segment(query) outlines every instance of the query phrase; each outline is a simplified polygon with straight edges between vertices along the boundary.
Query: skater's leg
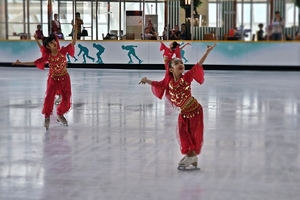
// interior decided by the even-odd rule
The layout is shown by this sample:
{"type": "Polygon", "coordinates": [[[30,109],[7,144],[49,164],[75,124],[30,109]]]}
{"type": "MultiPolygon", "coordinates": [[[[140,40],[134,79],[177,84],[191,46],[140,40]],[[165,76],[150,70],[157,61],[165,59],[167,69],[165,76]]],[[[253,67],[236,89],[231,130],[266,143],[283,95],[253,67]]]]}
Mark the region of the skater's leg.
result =
{"type": "Polygon", "coordinates": [[[60,104],[57,109],[58,120],[65,125],[67,125],[67,120],[62,116],[67,112],[68,112],[71,106],[71,84],[69,75],[66,76],[63,81],[60,82],[60,86],[61,92],[62,100],[60,104]]]}
{"type": "Polygon", "coordinates": [[[87,54],[87,57],[94,62],[95,58],[92,57],[87,54]]]}
{"type": "Polygon", "coordinates": [[[53,109],[54,99],[55,99],[56,87],[51,78],[49,76],[47,83],[46,95],[44,101],[43,109],[42,112],[44,115],[45,116],[44,127],[48,130],[50,123],[50,116],[52,113],[53,109]]]}
{"type": "Polygon", "coordinates": [[[193,156],[198,155],[200,154],[203,142],[203,116],[202,105],[197,112],[199,113],[194,116],[195,117],[189,118],[183,118],[181,114],[179,115],[178,122],[178,136],[182,154],[188,155],[189,156],[193,156]]]}
{"type": "Polygon", "coordinates": [[[130,60],[129,63],[132,63],[131,52],[129,50],[128,56],[130,60]]]}
{"type": "Polygon", "coordinates": [[[54,101],[55,97],[56,89],[55,83],[53,82],[52,78],[49,78],[47,82],[46,96],[45,96],[43,108],[42,112],[45,116],[45,118],[49,118],[52,113],[53,109],[54,101]]]}

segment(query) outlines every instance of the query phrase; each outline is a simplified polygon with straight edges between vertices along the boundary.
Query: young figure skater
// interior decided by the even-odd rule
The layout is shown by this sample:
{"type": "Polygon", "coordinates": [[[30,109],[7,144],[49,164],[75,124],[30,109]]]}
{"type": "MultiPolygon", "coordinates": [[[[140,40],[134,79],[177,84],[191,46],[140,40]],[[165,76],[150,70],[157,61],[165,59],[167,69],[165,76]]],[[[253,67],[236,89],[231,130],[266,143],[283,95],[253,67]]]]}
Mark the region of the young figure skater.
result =
{"type": "MultiPolygon", "coordinates": [[[[40,43],[36,34],[34,34],[35,41],[36,41],[42,53],[43,54],[48,52],[46,50],[45,52],[43,45],[40,43]]],[[[58,97],[56,98],[54,103],[55,105],[59,105],[61,101],[62,98],[61,93],[60,91],[57,91],[56,94],[58,97]]],[[[43,55],[42,56],[43,58],[43,55]]]]}
{"type": "Polygon", "coordinates": [[[47,82],[47,86],[46,95],[42,112],[45,116],[44,127],[48,130],[50,123],[50,116],[52,113],[55,95],[57,91],[60,91],[62,96],[62,100],[60,104],[57,109],[57,121],[66,126],[69,124],[63,115],[70,109],[71,103],[71,86],[70,77],[67,70],[67,65],[66,54],[68,53],[72,56],[74,56],[74,45],[76,44],[77,34],[77,27],[78,26],[74,25],[74,35],[73,39],[71,43],[65,47],[60,48],[58,40],[56,36],[52,35],[48,37],[43,40],[43,45],[45,48],[41,58],[38,59],[33,62],[22,62],[18,60],[12,64],[19,65],[25,65],[32,66],[36,65],[40,69],[44,70],[45,63],[49,63],[49,73],[47,82]]]}
{"type": "Polygon", "coordinates": [[[181,58],[181,50],[187,45],[191,45],[190,43],[186,43],[180,47],[180,44],[175,41],[171,43],[170,44],[168,48],[162,41],[160,41],[161,45],[160,47],[160,51],[164,51],[163,53],[163,57],[166,70],[168,70],[168,65],[169,61],[173,58],[174,54],[176,58],[181,58]]]}
{"type": "Polygon", "coordinates": [[[194,79],[201,84],[204,82],[204,72],[202,66],[208,55],[216,45],[215,43],[213,46],[208,46],[206,52],[196,65],[190,70],[184,74],[185,66],[180,58],[174,58],[169,61],[169,72],[162,81],[151,81],[145,77],[141,79],[140,84],[144,84],[147,83],[151,85],[153,94],[161,100],[164,94],[164,92],[167,99],[171,102],[173,106],[179,107],[181,111],[178,118],[178,130],[179,142],[181,149],[181,153],[185,155],[183,159],[179,163],[178,170],[185,170],[187,166],[193,165],[197,170],[197,164],[198,160],[197,155],[199,155],[203,144],[203,110],[201,105],[191,94],[191,83],[194,79]]]}

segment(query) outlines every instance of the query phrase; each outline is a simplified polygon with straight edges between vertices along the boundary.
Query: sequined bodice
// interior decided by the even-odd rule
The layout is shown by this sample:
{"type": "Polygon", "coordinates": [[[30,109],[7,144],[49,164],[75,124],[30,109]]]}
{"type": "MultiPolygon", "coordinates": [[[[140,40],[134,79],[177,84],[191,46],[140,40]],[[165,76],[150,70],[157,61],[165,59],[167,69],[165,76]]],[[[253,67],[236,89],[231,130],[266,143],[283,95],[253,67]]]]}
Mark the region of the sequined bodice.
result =
{"type": "Polygon", "coordinates": [[[183,108],[182,107],[191,97],[191,84],[185,81],[183,77],[182,77],[176,82],[173,81],[175,80],[171,80],[169,83],[169,92],[171,96],[171,102],[177,107],[183,108]]]}
{"type": "Polygon", "coordinates": [[[58,55],[54,56],[50,55],[49,58],[49,62],[50,74],[53,76],[61,76],[66,74],[67,72],[67,61],[65,56],[60,52],[59,51],[58,55]]]}

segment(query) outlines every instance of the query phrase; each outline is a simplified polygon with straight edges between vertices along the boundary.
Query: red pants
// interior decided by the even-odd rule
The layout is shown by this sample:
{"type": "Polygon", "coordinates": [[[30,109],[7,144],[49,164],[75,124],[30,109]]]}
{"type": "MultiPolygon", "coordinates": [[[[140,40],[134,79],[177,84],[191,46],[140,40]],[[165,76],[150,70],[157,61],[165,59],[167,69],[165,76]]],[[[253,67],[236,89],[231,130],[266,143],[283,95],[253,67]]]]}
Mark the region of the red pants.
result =
{"type": "Polygon", "coordinates": [[[200,154],[203,143],[203,132],[204,128],[203,117],[203,110],[201,105],[199,103],[199,108],[195,111],[192,113],[197,113],[190,117],[184,117],[184,115],[183,114],[179,114],[178,121],[178,139],[180,146],[182,155],[183,154],[187,154],[191,152],[191,151],[195,151],[197,153],[195,154],[200,154]]]}
{"type": "Polygon", "coordinates": [[[45,116],[47,119],[52,114],[55,96],[58,90],[59,91],[60,91],[62,98],[62,100],[57,109],[57,115],[62,115],[69,111],[69,110],[71,106],[71,83],[70,79],[69,74],[67,74],[63,76],[48,77],[47,84],[46,96],[44,102],[44,104],[42,112],[45,116]]]}

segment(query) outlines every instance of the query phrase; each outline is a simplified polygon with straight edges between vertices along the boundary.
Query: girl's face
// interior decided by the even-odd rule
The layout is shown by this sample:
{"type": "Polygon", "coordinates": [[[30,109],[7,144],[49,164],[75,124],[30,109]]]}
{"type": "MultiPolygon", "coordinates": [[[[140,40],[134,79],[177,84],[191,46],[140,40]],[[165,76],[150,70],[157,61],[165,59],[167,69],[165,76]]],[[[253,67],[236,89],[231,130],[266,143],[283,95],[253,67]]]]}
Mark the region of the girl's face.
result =
{"type": "Polygon", "coordinates": [[[53,50],[57,49],[57,43],[55,39],[53,39],[50,43],[49,41],[47,48],[48,46],[48,49],[53,50]]]}
{"type": "Polygon", "coordinates": [[[183,73],[185,69],[185,67],[181,59],[177,58],[173,60],[171,65],[172,67],[171,69],[170,67],[170,72],[171,72],[176,75],[179,75],[183,73]]]}

